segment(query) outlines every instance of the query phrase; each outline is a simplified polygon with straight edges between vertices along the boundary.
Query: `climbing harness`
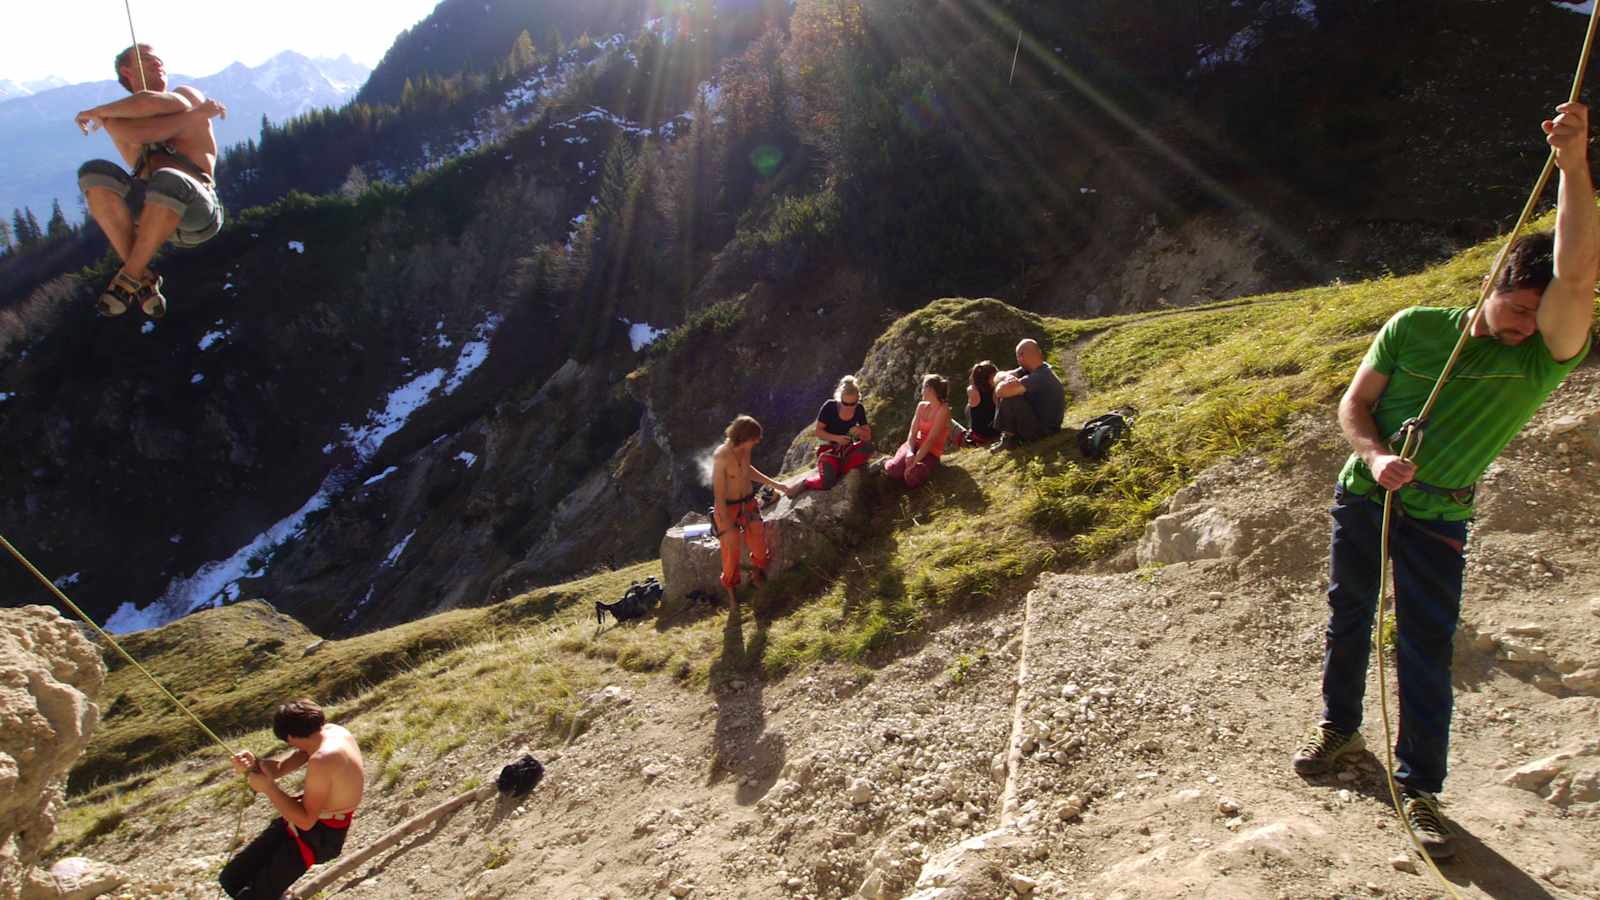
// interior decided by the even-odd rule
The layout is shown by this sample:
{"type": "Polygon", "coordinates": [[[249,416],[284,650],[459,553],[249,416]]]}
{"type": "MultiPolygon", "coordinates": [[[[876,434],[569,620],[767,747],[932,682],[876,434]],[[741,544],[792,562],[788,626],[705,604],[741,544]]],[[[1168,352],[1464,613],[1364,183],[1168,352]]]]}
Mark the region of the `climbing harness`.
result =
{"type": "MultiPolygon", "coordinates": [[[[1402,460],[1411,461],[1420,447],[1427,421],[1451,372],[1484,315],[1484,307],[1504,269],[1512,246],[1530,219],[1555,167],[1556,153],[1552,148],[1527,202],[1496,258],[1467,324],[1445,364],[1420,412],[1401,426],[1397,436],[1403,436],[1404,442],[1398,455],[1402,460]]],[[[1376,655],[1387,765],[1385,774],[1394,807],[1415,850],[1450,896],[1460,900],[1460,896],[1422,846],[1405,813],[1399,788],[1394,778],[1394,745],[1382,641],[1383,628],[1373,628],[1373,648],[1376,655]]],[[[1389,571],[1389,542],[1395,491],[1384,490],[1377,619],[1381,626],[1385,616],[1389,571]]],[[[1569,102],[1578,102],[1600,18],[1600,3],[1591,8],[1588,26],[1569,96],[1569,102]]]]}

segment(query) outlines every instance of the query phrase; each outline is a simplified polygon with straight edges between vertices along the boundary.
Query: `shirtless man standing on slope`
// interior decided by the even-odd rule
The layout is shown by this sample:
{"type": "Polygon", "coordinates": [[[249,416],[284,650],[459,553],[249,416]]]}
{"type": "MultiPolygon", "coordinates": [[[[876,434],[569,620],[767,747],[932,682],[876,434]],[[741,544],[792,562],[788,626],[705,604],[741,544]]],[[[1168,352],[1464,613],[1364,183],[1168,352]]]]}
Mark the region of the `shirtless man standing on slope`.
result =
{"type": "Polygon", "coordinates": [[[210,119],[227,114],[224,105],[185,85],[168,92],[164,65],[148,44],[127,47],[114,61],[119,81],[132,96],[78,112],[75,122],[85,135],[103,127],[132,172],[103,158],[89,161],[79,168],[79,183],[90,213],[124,263],[96,304],[104,316],[120,315],[136,305],[152,318],[162,318],[167,305],[160,291],[162,279],[148,267],[156,252],[169,239],[178,246],[195,247],[221,230],[224,212],[215,192],[214,173],[218,151],[210,119]]]}
{"type": "Polygon", "coordinates": [[[740,564],[743,546],[747,546],[756,571],[753,580],[758,584],[764,580],[770,557],[755,491],[757,481],[789,496],[793,490],[758,471],[750,461],[753,449],[763,436],[762,427],[752,416],[740,415],[725,429],[725,441],[713,453],[713,526],[720,542],[722,565],[721,582],[727,591],[730,609],[738,604],[735,589],[740,583],[740,564]]]}
{"type": "Polygon", "coordinates": [[[268,798],[280,815],[224,867],[218,880],[229,897],[275,900],[313,865],[329,861],[340,854],[356,808],[364,797],[364,763],[354,736],[343,727],[325,722],[323,710],[310,700],[300,699],[283,705],[274,714],[274,734],[295,750],[282,760],[258,759],[247,750],[232,756],[233,768],[246,776],[251,787],[268,798]],[[303,766],[307,769],[300,797],[290,797],[275,782],[303,766]]]}

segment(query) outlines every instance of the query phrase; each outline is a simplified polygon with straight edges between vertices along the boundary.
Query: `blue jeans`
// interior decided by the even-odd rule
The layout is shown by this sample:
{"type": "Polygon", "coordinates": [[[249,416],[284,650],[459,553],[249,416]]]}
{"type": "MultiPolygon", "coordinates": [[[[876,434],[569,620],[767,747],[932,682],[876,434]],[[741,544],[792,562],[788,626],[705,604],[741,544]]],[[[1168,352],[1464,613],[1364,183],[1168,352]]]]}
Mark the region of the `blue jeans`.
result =
{"type": "MultiPolygon", "coordinates": [[[[1395,779],[1410,788],[1436,793],[1441,790],[1446,773],[1453,700],[1451,679],[1452,643],[1460,612],[1468,522],[1419,521],[1399,513],[1398,504],[1391,518],[1390,553],[1394,572],[1400,720],[1395,750],[1398,765],[1395,779]]],[[[1330,613],[1323,670],[1323,722],[1342,732],[1353,732],[1360,727],[1378,588],[1383,494],[1375,492],[1372,499],[1341,491],[1337,491],[1332,510],[1331,569],[1328,593],[1330,613]]]]}

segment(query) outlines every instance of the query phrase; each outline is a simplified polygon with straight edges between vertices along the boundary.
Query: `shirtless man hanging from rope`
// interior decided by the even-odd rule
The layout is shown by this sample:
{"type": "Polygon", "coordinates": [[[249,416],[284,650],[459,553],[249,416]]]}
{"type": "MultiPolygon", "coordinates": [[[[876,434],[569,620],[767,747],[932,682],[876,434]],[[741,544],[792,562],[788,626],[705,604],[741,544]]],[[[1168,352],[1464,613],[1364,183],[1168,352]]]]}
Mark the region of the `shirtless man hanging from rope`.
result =
{"type": "Polygon", "coordinates": [[[218,880],[229,897],[275,900],[314,864],[327,862],[341,853],[354,811],[364,797],[364,762],[355,738],[346,728],[326,722],[323,711],[312,701],[303,699],[284,704],[274,715],[273,732],[295,751],[281,760],[259,759],[246,750],[231,758],[234,769],[247,777],[251,787],[269,799],[280,815],[224,867],[218,880]],[[306,771],[302,795],[291,798],[275,781],[304,766],[306,771]]]}
{"type": "Polygon", "coordinates": [[[223,210],[215,192],[214,173],[218,151],[210,119],[227,114],[224,106],[186,85],[168,91],[164,65],[148,44],[127,47],[114,61],[119,80],[132,96],[82,111],[76,115],[76,123],[85,136],[103,127],[132,172],[109,160],[91,160],[79,168],[79,183],[91,214],[124,264],[99,299],[96,307],[102,316],[118,316],[136,305],[152,318],[161,318],[167,310],[160,277],[148,267],[160,246],[170,240],[179,246],[194,247],[214,236],[222,228],[223,210]]]}

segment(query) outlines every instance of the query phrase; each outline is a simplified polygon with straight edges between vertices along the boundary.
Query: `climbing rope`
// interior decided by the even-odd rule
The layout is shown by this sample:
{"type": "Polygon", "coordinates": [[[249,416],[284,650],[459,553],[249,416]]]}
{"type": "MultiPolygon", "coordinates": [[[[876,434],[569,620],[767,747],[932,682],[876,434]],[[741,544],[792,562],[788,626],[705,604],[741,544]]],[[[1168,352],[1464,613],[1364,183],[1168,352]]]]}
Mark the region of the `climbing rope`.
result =
{"type": "Polygon", "coordinates": [[[124,0],[125,9],[127,16],[130,32],[130,36],[136,59],[136,64],[139,74],[141,92],[148,89],[142,64],[142,54],[134,29],[133,16],[131,10],[131,0],[124,0]]]}
{"type": "Polygon", "coordinates": [[[211,740],[228,753],[230,757],[236,752],[215,733],[194,713],[124,649],[121,645],[90,618],[62,591],[48,579],[14,546],[1,534],[0,545],[6,550],[62,603],[86,623],[125,660],[144,676],[180,711],[184,714],[211,740]]]}
{"type": "MultiPolygon", "coordinates": [[[[1409,462],[1420,448],[1423,424],[1427,421],[1453,368],[1481,321],[1485,305],[1504,269],[1511,247],[1531,218],[1555,168],[1556,154],[1553,147],[1523,209],[1494,262],[1489,277],[1485,280],[1468,322],[1440,373],[1421,411],[1401,428],[1405,436],[1399,457],[1409,462]]],[[[1377,662],[1387,767],[1385,771],[1388,786],[1396,812],[1415,850],[1450,895],[1458,900],[1460,896],[1422,846],[1405,814],[1398,786],[1394,778],[1394,745],[1382,641],[1389,572],[1389,541],[1395,491],[1385,490],[1380,548],[1380,570],[1377,615],[1378,627],[1373,629],[1373,641],[1377,662]]],[[[1569,95],[1569,102],[1578,102],[1600,18],[1600,4],[1596,4],[1591,10],[1587,31],[1569,95]]]]}

